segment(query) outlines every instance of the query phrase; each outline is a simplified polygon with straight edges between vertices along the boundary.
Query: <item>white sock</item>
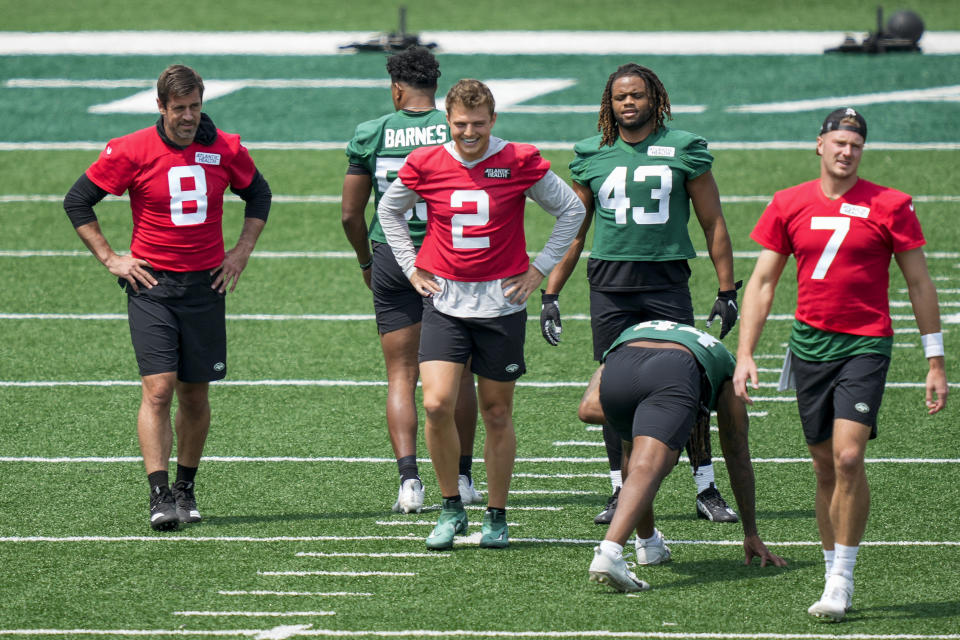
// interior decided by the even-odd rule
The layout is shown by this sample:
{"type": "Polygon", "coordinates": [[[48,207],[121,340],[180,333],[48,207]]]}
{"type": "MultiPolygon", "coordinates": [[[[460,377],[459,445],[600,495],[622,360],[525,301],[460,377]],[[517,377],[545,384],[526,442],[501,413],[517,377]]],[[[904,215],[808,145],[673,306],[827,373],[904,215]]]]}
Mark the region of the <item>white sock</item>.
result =
{"type": "Polygon", "coordinates": [[[696,485],[696,490],[698,495],[702,492],[710,487],[710,485],[714,483],[714,470],[712,464],[700,466],[693,475],[696,485]]]}
{"type": "Polygon", "coordinates": [[[612,541],[606,540],[602,540],[599,546],[602,552],[608,555],[612,555],[615,557],[622,557],[623,550],[623,546],[612,541]]]}
{"type": "Polygon", "coordinates": [[[839,574],[844,576],[851,580],[853,579],[853,571],[859,548],[859,546],[847,546],[836,543],[835,550],[834,564],[831,571],[831,575],[839,574]]]}
{"type": "Polygon", "coordinates": [[[835,554],[835,550],[822,549],[823,555],[825,562],[825,581],[827,577],[828,578],[832,570],[834,564],[835,554]]]}
{"type": "Polygon", "coordinates": [[[610,470],[610,478],[612,490],[614,493],[617,489],[622,487],[622,470],[616,470],[616,471],[610,470]]]}
{"type": "Polygon", "coordinates": [[[660,535],[657,529],[655,527],[653,533],[651,537],[644,539],[640,539],[640,546],[646,546],[654,544],[658,541],[660,535]]]}

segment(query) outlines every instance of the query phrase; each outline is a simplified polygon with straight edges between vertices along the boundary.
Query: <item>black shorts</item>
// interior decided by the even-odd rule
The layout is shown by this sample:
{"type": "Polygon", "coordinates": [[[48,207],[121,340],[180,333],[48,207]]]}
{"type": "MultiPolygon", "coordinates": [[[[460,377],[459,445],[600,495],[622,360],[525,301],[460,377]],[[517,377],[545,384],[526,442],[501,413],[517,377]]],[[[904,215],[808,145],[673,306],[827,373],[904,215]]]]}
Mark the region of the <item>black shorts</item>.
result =
{"type": "Polygon", "coordinates": [[[381,335],[417,324],[422,321],[424,298],[414,288],[399,266],[389,245],[384,243],[372,242],[373,261],[371,283],[378,333],[381,335]]]}
{"type": "Polygon", "coordinates": [[[176,372],[179,381],[199,383],[223,379],[226,375],[225,296],[211,287],[214,278],[208,271],[180,272],[151,271],[159,283],[150,290],[140,285],[138,294],[122,278],[118,281],[128,294],[128,317],[132,341],[141,376],[176,372]]]}
{"type": "Polygon", "coordinates": [[[685,285],[671,289],[623,293],[590,290],[590,301],[591,325],[593,335],[594,359],[599,362],[603,354],[625,329],[640,322],[656,320],[666,320],[690,325],[694,324],[693,308],[689,287],[685,285]]]}
{"type": "Polygon", "coordinates": [[[620,435],[621,439],[631,442],[638,436],[650,436],[666,444],[670,449],[679,451],[688,441],[700,407],[701,372],[696,360],[690,353],[676,349],[635,347],[624,345],[610,353],[606,360],[599,389],[600,402],[607,421],[620,435]]]}
{"type": "Polygon", "coordinates": [[[419,352],[419,362],[438,360],[465,364],[470,359],[472,373],[491,380],[506,382],[516,380],[525,373],[524,348],[527,314],[526,310],[505,316],[490,318],[459,318],[437,311],[429,299],[425,304],[419,352]]]}
{"type": "Polygon", "coordinates": [[[877,419],[882,399],[890,359],[880,354],[865,354],[828,362],[810,362],[791,354],[792,364],[796,378],[798,408],[806,441],[810,446],[832,438],[834,419],[845,419],[864,424],[871,429],[870,440],[877,436],[877,419]]]}

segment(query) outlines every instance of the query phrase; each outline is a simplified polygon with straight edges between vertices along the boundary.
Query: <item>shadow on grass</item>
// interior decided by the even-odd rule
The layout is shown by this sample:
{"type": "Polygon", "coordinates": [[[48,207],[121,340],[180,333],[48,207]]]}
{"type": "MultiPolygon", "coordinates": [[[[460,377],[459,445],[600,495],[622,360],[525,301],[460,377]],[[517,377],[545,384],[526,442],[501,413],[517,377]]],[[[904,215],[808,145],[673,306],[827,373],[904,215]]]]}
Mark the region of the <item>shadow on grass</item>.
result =
{"type": "Polygon", "coordinates": [[[795,571],[806,567],[813,566],[814,562],[806,562],[787,559],[789,563],[788,567],[780,568],[769,564],[761,569],[759,560],[755,558],[750,566],[742,565],[742,555],[737,555],[741,560],[732,562],[713,560],[691,561],[679,561],[675,559],[663,567],[669,568],[671,573],[681,577],[677,580],[666,582],[658,582],[657,589],[684,588],[690,586],[695,586],[760,578],[772,578],[778,576],[787,571],[795,571]]]}
{"type": "Polygon", "coordinates": [[[849,619],[855,620],[861,616],[868,617],[877,617],[895,619],[928,619],[952,617],[960,617],[960,600],[938,602],[921,602],[861,608],[856,606],[848,615],[849,619]]]}

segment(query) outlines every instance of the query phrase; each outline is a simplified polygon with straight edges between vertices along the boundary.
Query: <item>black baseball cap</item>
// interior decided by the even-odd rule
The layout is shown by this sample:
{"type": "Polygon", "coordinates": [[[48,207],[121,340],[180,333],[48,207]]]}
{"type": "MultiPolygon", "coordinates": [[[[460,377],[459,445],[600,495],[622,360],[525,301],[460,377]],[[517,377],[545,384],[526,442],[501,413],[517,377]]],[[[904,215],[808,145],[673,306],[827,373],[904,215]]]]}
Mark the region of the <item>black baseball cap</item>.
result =
{"type": "Polygon", "coordinates": [[[824,121],[821,127],[819,136],[828,132],[838,130],[845,130],[859,133],[866,141],[867,133],[867,125],[865,120],[861,114],[852,108],[840,108],[830,113],[824,121]],[[848,119],[854,120],[856,124],[849,122],[843,122],[848,119]]]}

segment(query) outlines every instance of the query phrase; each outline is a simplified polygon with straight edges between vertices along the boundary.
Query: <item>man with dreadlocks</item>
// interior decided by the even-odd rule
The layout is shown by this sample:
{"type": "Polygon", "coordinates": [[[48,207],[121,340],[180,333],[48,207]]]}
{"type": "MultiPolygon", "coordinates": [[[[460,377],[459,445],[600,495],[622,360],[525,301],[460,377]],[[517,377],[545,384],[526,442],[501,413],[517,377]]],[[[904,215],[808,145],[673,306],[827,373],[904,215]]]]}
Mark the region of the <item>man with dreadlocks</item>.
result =
{"type": "Polygon", "coordinates": [[[627,592],[646,590],[651,586],[632,573],[623,558],[623,547],[631,533],[636,530],[636,562],[641,565],[654,565],[669,561],[671,554],[660,531],[654,527],[653,501],[661,483],[675,465],[685,442],[700,443],[709,436],[709,409],[717,409],[721,443],[731,483],[740,512],[744,535],[745,565],[756,555],[764,568],[768,561],[779,567],[786,566],[785,560],[769,552],[758,535],[755,518],[754,476],[748,446],[748,418],[743,402],[734,395],[730,380],[736,365],[729,351],[714,337],[689,325],[665,321],[648,321],[626,328],[601,357],[603,363],[594,374],[580,404],[579,417],[586,422],[611,424],[630,456],[618,505],[604,540],[596,547],[589,569],[590,580],[627,592]]]}
{"type": "Polygon", "coordinates": [[[776,286],[791,253],[796,258],[797,290],[796,310],[780,385],[781,389],[796,388],[798,411],[816,477],[815,512],[826,567],[824,589],[819,600],[809,607],[808,614],[827,621],[842,621],[852,605],[853,571],[870,508],[870,493],[865,470],[865,452],[868,441],[877,436],[877,420],[893,346],[893,332],[888,295],[891,256],[904,276],[928,366],[924,395],[929,415],[944,408],[948,392],[937,292],[929,274],[923,250],[925,240],[910,195],[858,178],[858,170],[867,133],[865,118],[853,108],[840,108],[828,114],[822,124],[815,148],[820,158],[820,177],[777,192],[750,235],[762,248],[744,294],[744,311],[733,383],[737,395],[750,404],[747,380],[757,389],[757,368],[752,355],[773,302],[776,286]]]}
{"type": "MultiPolygon", "coordinates": [[[[386,66],[391,79],[391,94],[395,111],[359,125],[346,151],[349,162],[343,185],[341,206],[343,230],[355,251],[366,286],[372,290],[377,326],[387,372],[387,425],[400,476],[399,491],[392,511],[406,513],[421,512],[424,500],[424,489],[418,470],[416,451],[418,424],[415,396],[419,373],[417,357],[424,300],[399,268],[374,210],[368,233],[364,213],[372,189],[377,206],[410,152],[418,147],[446,143],[450,138],[445,112],[436,109],[437,80],[441,75],[438,62],[426,47],[414,46],[388,58],[386,66]]],[[[477,419],[477,405],[472,374],[466,368],[461,378],[455,419],[461,447],[458,482],[462,499],[467,505],[480,502],[482,497],[472,483],[472,457],[477,419]]],[[[420,247],[425,233],[427,212],[426,203],[420,199],[405,215],[415,246],[420,247]]]]}
{"type": "MultiPolygon", "coordinates": [[[[609,78],[602,96],[598,126],[600,134],[577,143],[571,169],[574,189],[586,207],[587,217],[566,255],[551,274],[542,300],[541,329],[548,343],[556,345],[561,331],[557,296],[574,269],[584,247],[586,234],[595,216],[596,226],[587,272],[590,288],[590,308],[595,360],[599,360],[624,328],[647,320],[665,320],[694,325],[694,313],[688,282],[691,272],[687,260],[696,256],[687,228],[692,203],[719,281],[718,295],[706,324],[708,328],[718,314],[721,320],[721,340],[737,321],[736,291],[739,285],[734,283],[732,247],[721,208],[718,189],[711,172],[712,158],[704,138],[663,125],[671,117],[669,96],[654,71],[631,62],[618,68],[609,78]]],[[[697,490],[696,510],[699,517],[722,522],[737,522],[737,516],[715,487],[709,437],[701,454],[690,453],[697,490]]],[[[593,520],[598,524],[610,524],[617,505],[621,483],[622,453],[619,436],[606,424],[603,429],[614,492],[603,511],[593,520]]]]}

